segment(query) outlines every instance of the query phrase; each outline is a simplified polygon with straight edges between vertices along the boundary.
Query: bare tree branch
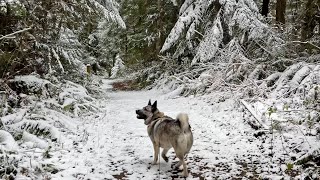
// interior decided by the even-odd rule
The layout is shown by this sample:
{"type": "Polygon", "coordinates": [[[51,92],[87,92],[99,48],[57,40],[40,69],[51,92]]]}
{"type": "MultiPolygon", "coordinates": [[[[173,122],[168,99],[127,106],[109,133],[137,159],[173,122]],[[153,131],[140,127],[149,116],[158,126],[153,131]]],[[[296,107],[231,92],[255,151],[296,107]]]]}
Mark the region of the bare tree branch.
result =
{"type": "Polygon", "coordinates": [[[304,44],[308,44],[319,50],[320,50],[320,47],[308,41],[291,41],[291,43],[297,43],[304,44]]]}
{"type": "Polygon", "coordinates": [[[23,29],[10,34],[0,37],[0,40],[5,39],[12,38],[12,36],[17,34],[33,29],[30,27],[23,29]]]}

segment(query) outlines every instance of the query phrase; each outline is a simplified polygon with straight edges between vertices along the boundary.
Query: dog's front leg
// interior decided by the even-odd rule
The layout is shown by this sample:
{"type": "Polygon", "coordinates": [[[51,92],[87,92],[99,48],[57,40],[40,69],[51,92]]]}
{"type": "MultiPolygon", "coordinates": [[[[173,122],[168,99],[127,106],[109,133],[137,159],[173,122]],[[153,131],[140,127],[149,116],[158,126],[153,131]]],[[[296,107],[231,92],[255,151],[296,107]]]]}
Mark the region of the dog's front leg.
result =
{"type": "Polygon", "coordinates": [[[159,152],[159,146],[155,143],[153,143],[154,151],[154,160],[152,164],[152,165],[156,165],[158,160],[159,152]]]}

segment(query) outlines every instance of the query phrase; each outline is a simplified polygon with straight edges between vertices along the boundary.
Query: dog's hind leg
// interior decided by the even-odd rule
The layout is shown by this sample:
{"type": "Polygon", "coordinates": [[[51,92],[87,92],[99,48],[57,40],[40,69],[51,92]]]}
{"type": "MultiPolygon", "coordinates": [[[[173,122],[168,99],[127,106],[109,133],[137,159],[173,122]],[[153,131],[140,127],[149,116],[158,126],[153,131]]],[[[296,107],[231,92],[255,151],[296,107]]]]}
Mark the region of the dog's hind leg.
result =
{"type": "Polygon", "coordinates": [[[182,165],[180,159],[179,162],[173,167],[176,169],[182,170],[182,168],[180,168],[181,166],[182,165]]]}
{"type": "Polygon", "coordinates": [[[167,162],[168,162],[168,157],[166,155],[169,149],[163,149],[162,154],[161,155],[163,159],[167,162]]]}
{"type": "Polygon", "coordinates": [[[180,154],[177,154],[178,159],[179,157],[180,162],[178,163],[179,167],[182,163],[183,166],[183,169],[182,176],[187,177],[188,176],[187,165],[185,161],[184,160],[184,155],[179,153],[180,154]]]}
{"type": "Polygon", "coordinates": [[[152,165],[156,165],[158,160],[159,152],[159,146],[155,143],[153,143],[154,151],[154,160],[152,164],[152,165]]]}

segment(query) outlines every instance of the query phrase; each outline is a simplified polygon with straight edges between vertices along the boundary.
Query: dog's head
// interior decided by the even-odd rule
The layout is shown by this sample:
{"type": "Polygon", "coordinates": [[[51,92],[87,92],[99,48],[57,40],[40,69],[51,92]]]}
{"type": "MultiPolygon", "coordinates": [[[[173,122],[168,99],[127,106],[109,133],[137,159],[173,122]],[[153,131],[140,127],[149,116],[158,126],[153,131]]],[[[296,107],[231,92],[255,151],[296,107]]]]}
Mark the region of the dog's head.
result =
{"type": "Polygon", "coordinates": [[[152,119],[152,118],[157,111],[158,113],[157,105],[157,101],[156,101],[152,104],[151,105],[151,100],[149,100],[148,105],[144,107],[141,109],[136,110],[137,118],[140,119],[144,119],[145,126],[146,125],[147,125],[151,123],[152,119]]]}

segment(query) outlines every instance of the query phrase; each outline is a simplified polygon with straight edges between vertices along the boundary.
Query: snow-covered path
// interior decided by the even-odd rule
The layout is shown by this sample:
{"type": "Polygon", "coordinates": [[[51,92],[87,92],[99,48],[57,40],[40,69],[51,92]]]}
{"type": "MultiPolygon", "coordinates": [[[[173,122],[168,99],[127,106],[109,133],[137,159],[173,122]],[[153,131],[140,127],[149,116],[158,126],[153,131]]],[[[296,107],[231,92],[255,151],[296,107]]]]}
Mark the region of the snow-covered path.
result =
{"type": "MultiPolygon", "coordinates": [[[[167,115],[174,117],[180,112],[185,112],[189,114],[190,122],[194,135],[194,144],[188,157],[189,179],[224,179],[233,177],[252,176],[245,173],[250,173],[250,166],[259,163],[261,153],[258,147],[259,143],[253,136],[253,131],[243,120],[242,113],[237,110],[237,103],[228,100],[221,103],[208,104],[210,98],[205,96],[199,97],[191,97],[167,98],[168,96],[155,91],[114,92],[110,90],[110,86],[106,84],[104,88],[108,95],[107,97],[99,99],[97,105],[101,107],[101,112],[90,116],[84,117],[78,122],[78,132],[82,132],[80,136],[75,133],[66,133],[64,139],[62,150],[54,151],[51,161],[55,163],[60,170],[58,173],[53,175],[53,179],[151,179],[179,179],[180,172],[173,171],[172,166],[177,163],[173,150],[169,151],[169,164],[160,158],[160,171],[158,166],[151,166],[153,151],[152,145],[146,131],[146,127],[142,120],[136,119],[135,110],[146,105],[149,99],[158,100],[158,108],[167,115]]],[[[106,79],[105,83],[110,83],[106,79]]]]}

